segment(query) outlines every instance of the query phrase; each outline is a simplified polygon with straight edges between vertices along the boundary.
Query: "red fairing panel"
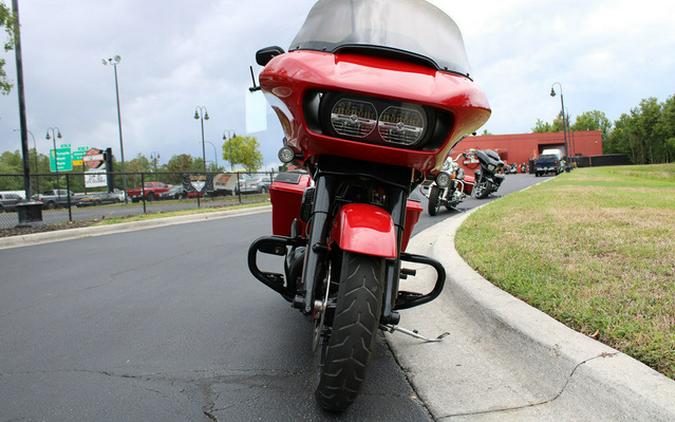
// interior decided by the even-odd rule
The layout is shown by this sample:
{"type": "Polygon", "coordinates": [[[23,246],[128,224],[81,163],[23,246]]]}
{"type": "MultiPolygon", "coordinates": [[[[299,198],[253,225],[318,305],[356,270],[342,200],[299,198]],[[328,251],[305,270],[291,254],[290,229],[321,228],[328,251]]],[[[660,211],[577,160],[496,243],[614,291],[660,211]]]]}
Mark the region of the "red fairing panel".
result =
{"type": "Polygon", "coordinates": [[[408,243],[415,225],[416,225],[419,220],[420,214],[422,213],[423,209],[419,202],[412,200],[408,200],[406,208],[406,219],[402,242],[402,246],[401,251],[406,251],[408,243]]]}
{"type": "Polygon", "coordinates": [[[260,75],[260,84],[274,110],[279,118],[287,139],[287,145],[304,154],[304,160],[320,155],[331,155],[414,168],[424,173],[440,169],[453,142],[463,135],[474,131],[487,121],[491,112],[486,97],[473,81],[464,76],[440,71],[412,63],[385,58],[354,54],[336,54],[314,51],[299,50],[277,56],[269,62],[260,75]],[[444,144],[435,151],[420,151],[366,143],[336,138],[313,132],[307,128],[303,113],[303,99],[307,91],[321,89],[339,92],[349,92],[361,95],[420,104],[447,110],[454,116],[453,127],[444,144]]]}
{"type": "Polygon", "coordinates": [[[391,216],[384,209],[368,204],[349,204],[342,207],[339,212],[334,224],[332,234],[333,240],[343,251],[387,258],[397,258],[396,230],[391,216]]]}

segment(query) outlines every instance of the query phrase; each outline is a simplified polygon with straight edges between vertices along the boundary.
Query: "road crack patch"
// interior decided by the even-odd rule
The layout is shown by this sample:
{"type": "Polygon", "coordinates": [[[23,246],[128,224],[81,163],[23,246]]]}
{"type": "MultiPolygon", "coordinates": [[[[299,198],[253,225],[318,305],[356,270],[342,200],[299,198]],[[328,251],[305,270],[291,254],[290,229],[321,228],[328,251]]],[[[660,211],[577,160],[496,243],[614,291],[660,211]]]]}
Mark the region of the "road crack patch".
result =
{"type": "Polygon", "coordinates": [[[454,417],[478,415],[483,415],[488,414],[505,412],[535,407],[546,405],[551,403],[558,399],[563,394],[576,371],[585,364],[596,359],[603,358],[610,358],[616,356],[619,352],[610,353],[604,352],[600,354],[582,361],[575,365],[566,378],[561,388],[552,398],[536,402],[523,405],[485,410],[452,414],[441,416],[436,419],[440,421],[454,417]]]}

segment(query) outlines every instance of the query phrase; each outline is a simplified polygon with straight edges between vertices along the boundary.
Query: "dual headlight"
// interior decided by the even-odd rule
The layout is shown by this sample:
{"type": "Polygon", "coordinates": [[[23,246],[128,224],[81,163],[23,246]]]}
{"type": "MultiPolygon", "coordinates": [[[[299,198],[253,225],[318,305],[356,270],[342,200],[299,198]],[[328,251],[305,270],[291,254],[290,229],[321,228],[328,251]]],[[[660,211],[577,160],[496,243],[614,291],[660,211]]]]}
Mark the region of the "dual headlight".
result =
{"type": "Polygon", "coordinates": [[[348,98],[342,98],[335,103],[330,112],[330,123],[333,130],[339,135],[356,138],[367,138],[373,136],[376,127],[380,139],[384,142],[406,146],[416,145],[422,139],[427,128],[427,119],[425,111],[421,106],[405,103],[396,106],[390,105],[379,112],[373,102],[348,98]]]}

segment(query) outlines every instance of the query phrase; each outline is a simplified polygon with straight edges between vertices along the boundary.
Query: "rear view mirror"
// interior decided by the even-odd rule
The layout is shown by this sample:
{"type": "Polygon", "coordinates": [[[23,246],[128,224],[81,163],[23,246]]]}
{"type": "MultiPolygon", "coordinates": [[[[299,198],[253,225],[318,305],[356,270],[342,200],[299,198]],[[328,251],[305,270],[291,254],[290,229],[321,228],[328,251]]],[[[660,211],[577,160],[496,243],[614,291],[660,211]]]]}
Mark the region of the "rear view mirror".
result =
{"type": "Polygon", "coordinates": [[[286,53],[281,47],[275,46],[270,47],[264,48],[256,52],[256,61],[258,65],[263,66],[267,65],[273,58],[277,56],[286,53]]]}

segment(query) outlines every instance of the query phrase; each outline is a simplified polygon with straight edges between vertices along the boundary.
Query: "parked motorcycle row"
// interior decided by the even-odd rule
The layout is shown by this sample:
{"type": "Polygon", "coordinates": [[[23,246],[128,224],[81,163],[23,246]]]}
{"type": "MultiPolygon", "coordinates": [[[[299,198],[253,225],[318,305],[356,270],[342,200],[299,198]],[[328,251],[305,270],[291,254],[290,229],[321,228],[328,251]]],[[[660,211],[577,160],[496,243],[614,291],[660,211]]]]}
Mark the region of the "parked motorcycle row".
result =
{"type": "Polygon", "coordinates": [[[474,196],[478,199],[484,199],[499,189],[505,177],[506,169],[505,165],[496,152],[491,150],[472,150],[467,153],[462,153],[454,157],[448,156],[441,171],[435,179],[425,181],[420,187],[420,191],[428,200],[428,215],[435,216],[443,206],[448,210],[455,209],[459,203],[468,196],[474,196]],[[472,162],[478,162],[479,168],[475,171],[474,176],[467,175],[460,164],[460,158],[472,162]]]}

